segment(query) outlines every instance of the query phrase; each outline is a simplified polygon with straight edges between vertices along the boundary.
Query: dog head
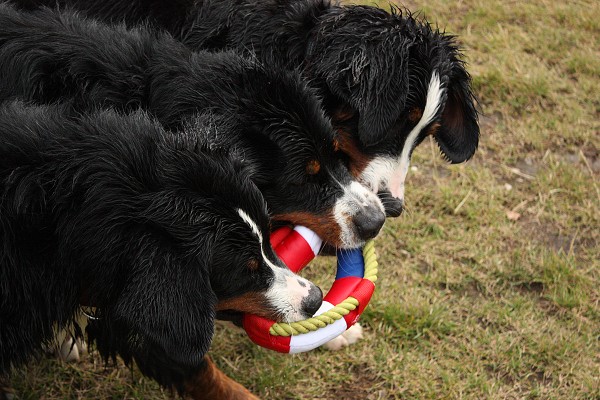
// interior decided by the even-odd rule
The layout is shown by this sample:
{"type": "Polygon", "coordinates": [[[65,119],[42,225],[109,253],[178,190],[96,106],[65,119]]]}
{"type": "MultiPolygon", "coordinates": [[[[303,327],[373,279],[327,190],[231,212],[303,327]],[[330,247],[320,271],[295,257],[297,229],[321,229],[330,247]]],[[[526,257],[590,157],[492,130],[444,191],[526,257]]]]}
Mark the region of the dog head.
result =
{"type": "MultiPolygon", "coordinates": [[[[105,350],[133,357],[147,368],[157,367],[157,359],[167,365],[197,366],[210,345],[216,311],[222,309],[253,313],[280,321],[294,321],[312,316],[321,304],[323,294],[315,285],[291,272],[275,255],[268,240],[269,222],[266,205],[260,192],[247,176],[239,171],[228,153],[208,150],[199,142],[202,132],[187,132],[171,135],[140,113],[130,118],[121,117],[110,111],[89,118],[81,130],[86,133],[70,143],[60,143],[56,157],[65,160],[64,171],[54,181],[57,204],[72,204],[61,220],[58,231],[64,233],[59,252],[71,263],[81,266],[80,280],[86,303],[99,307],[101,320],[94,336],[105,350]],[[73,192],[80,196],[73,204],[73,192]]],[[[161,374],[148,371],[153,376],[161,374]]]]}
{"type": "Polygon", "coordinates": [[[379,199],[351,175],[336,151],[334,129],[322,111],[320,100],[307,85],[299,73],[266,66],[253,59],[244,58],[232,52],[196,52],[183,60],[177,51],[174,55],[161,53],[162,62],[156,65],[177,65],[178,73],[165,68],[156,68],[153,73],[156,82],[169,82],[153,92],[152,109],[162,123],[174,130],[204,113],[209,112],[230,120],[234,128],[208,140],[238,148],[249,175],[262,192],[273,219],[287,223],[307,226],[320,235],[326,242],[339,247],[358,247],[378,233],[386,218],[379,199]]]}
{"type": "Polygon", "coordinates": [[[332,7],[320,17],[314,29],[313,40],[309,46],[305,68],[318,85],[324,89],[324,103],[334,125],[342,134],[341,148],[350,158],[355,174],[374,190],[389,191],[400,207],[403,199],[404,182],[412,150],[428,135],[434,137],[444,157],[452,163],[464,162],[471,157],[478,145],[479,133],[476,108],[470,86],[470,78],[460,57],[460,50],[453,37],[432,29],[429,24],[417,21],[410,15],[404,16],[396,8],[390,13],[378,8],[365,6],[332,7]]]}
{"type": "Polygon", "coordinates": [[[313,230],[327,242],[335,246],[353,248],[361,245],[378,233],[385,220],[384,208],[377,196],[350,174],[336,146],[336,134],[322,110],[320,101],[297,73],[265,68],[256,64],[249,64],[241,74],[240,91],[236,93],[237,101],[236,128],[230,133],[207,141],[223,141],[224,136],[229,137],[230,145],[238,148],[241,163],[263,194],[268,206],[271,218],[279,222],[303,225],[313,230]]]}

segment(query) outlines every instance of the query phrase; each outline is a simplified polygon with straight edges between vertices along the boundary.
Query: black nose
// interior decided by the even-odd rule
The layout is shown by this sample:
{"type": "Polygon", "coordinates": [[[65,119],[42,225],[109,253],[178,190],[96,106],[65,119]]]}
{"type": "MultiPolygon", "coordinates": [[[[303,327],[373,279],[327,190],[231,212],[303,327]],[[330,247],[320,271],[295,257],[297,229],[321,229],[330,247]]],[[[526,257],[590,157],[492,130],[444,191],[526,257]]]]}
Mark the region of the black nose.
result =
{"type": "Polygon", "coordinates": [[[320,307],[322,303],[323,299],[323,294],[320,288],[315,285],[310,285],[312,286],[307,297],[306,296],[302,302],[302,308],[305,313],[311,317],[315,314],[320,307]]]}
{"type": "Polygon", "coordinates": [[[365,208],[353,217],[353,221],[357,229],[359,236],[362,240],[366,240],[374,238],[379,232],[385,221],[385,214],[381,210],[373,208],[365,208]]]}
{"type": "Polygon", "coordinates": [[[395,197],[388,191],[379,191],[378,196],[384,206],[385,210],[386,217],[396,217],[400,216],[403,210],[403,200],[395,197]]]}

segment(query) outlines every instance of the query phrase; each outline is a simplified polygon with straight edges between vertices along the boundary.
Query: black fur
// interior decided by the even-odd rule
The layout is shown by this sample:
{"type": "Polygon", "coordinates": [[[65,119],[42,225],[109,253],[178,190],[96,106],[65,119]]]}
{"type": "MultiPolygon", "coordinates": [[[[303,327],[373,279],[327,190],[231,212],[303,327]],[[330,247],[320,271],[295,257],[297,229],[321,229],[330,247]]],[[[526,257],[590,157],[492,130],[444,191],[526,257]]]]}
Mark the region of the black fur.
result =
{"type": "Polygon", "coordinates": [[[71,12],[60,12],[44,9],[30,13],[17,11],[10,4],[0,4],[0,100],[15,97],[46,103],[71,98],[79,111],[109,106],[125,111],[141,108],[149,111],[168,129],[179,130],[191,116],[206,110],[229,117],[235,126],[236,137],[229,138],[245,151],[246,163],[254,181],[263,192],[273,218],[309,226],[333,245],[343,245],[339,236],[332,233],[333,208],[337,199],[345,194],[341,185],[348,185],[353,179],[343,161],[335,153],[333,128],[321,109],[319,100],[296,73],[267,68],[256,62],[228,52],[221,53],[193,52],[167,34],[156,33],[144,28],[128,30],[122,26],[112,27],[83,19],[71,12]],[[307,171],[307,164],[314,160],[320,162],[320,172],[310,175],[307,171]]]}
{"type": "MultiPolygon", "coordinates": [[[[80,302],[98,307],[100,317],[91,332],[105,358],[120,354],[127,360],[135,359],[143,372],[165,385],[174,385],[181,389],[182,382],[201,368],[203,357],[210,345],[217,302],[251,292],[262,292],[271,285],[274,274],[261,255],[261,244],[236,211],[240,207],[252,218],[263,232],[268,232],[268,217],[265,203],[259,191],[240,169],[239,154],[233,151],[209,150],[199,139],[212,132],[197,131],[202,125],[176,135],[167,132],[142,112],[123,117],[110,110],[79,118],[66,115],[60,107],[25,106],[17,101],[0,106],[0,284],[0,376],[34,356],[43,344],[52,340],[55,329],[70,325],[80,302]],[[247,267],[251,260],[258,260],[251,273],[247,267]]],[[[272,261],[277,259],[267,242],[262,249],[272,261]]]]}
{"type": "Polygon", "coordinates": [[[125,21],[131,25],[147,21],[170,32],[193,49],[235,49],[255,53],[269,65],[277,65],[290,69],[301,68],[306,76],[312,79],[322,95],[328,112],[335,126],[350,131],[358,140],[364,153],[372,156],[400,154],[405,139],[413,125],[406,119],[413,108],[424,108],[426,90],[432,73],[437,72],[447,90],[447,99],[439,121],[441,126],[434,135],[444,156],[453,163],[463,162],[472,156],[478,145],[479,130],[470,77],[461,58],[460,49],[454,36],[445,34],[393,7],[391,12],[368,6],[339,6],[327,0],[181,0],[174,2],[162,0],[16,0],[22,7],[33,8],[42,4],[68,6],[107,21],[125,21]],[[355,114],[352,120],[338,120],[337,115],[355,114]]]}

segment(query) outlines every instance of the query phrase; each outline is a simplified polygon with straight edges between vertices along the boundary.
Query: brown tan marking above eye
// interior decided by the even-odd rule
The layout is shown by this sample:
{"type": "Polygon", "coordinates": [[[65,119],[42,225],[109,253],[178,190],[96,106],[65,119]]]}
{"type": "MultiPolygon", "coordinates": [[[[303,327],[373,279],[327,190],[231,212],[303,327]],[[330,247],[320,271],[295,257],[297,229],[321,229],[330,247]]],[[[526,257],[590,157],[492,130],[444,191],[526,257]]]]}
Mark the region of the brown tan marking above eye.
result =
{"type": "Polygon", "coordinates": [[[342,106],[332,114],[332,120],[338,123],[347,121],[353,118],[356,114],[356,112],[348,106],[342,106]]]}
{"type": "Polygon", "coordinates": [[[417,123],[421,118],[423,114],[423,110],[421,108],[415,107],[409,111],[408,118],[408,120],[414,123],[417,123]]]}
{"type": "Polygon", "coordinates": [[[371,157],[367,156],[360,150],[356,141],[350,133],[338,129],[338,134],[335,140],[340,150],[350,158],[350,165],[349,170],[354,177],[359,178],[363,171],[371,160],[371,157]]]}
{"type": "Polygon", "coordinates": [[[316,175],[320,170],[320,165],[319,161],[315,160],[311,160],[307,163],[306,168],[306,172],[310,175],[316,175]]]}
{"type": "Polygon", "coordinates": [[[255,271],[259,269],[260,263],[256,258],[251,258],[247,263],[247,268],[251,271],[255,271]]]}
{"type": "Polygon", "coordinates": [[[333,139],[333,146],[334,152],[338,152],[340,150],[341,146],[340,141],[336,138],[337,139],[333,139]]]}

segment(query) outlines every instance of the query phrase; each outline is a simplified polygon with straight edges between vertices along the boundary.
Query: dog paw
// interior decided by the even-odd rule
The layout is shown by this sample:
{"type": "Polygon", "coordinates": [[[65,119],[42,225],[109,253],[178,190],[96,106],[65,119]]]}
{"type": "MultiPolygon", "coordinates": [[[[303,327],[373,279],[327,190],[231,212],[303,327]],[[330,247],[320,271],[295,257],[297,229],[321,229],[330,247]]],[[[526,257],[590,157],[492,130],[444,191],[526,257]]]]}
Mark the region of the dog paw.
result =
{"type": "Polygon", "coordinates": [[[348,345],[353,344],[359,341],[359,340],[363,339],[363,330],[362,326],[358,323],[355,323],[355,324],[345,331],[342,335],[347,341],[348,345]]]}
{"type": "Polygon", "coordinates": [[[363,330],[361,324],[356,323],[339,336],[324,344],[323,347],[331,351],[335,351],[339,350],[344,347],[348,346],[355,343],[363,338],[363,330]]]}
{"type": "Polygon", "coordinates": [[[67,337],[60,346],[57,350],[57,356],[62,360],[66,362],[77,362],[80,360],[79,351],[77,344],[71,337],[67,337]]]}
{"type": "Polygon", "coordinates": [[[80,356],[87,354],[88,354],[88,347],[87,343],[84,339],[78,338],[76,341],[76,345],[79,351],[80,356]]]}
{"type": "Polygon", "coordinates": [[[348,342],[346,338],[345,339],[343,335],[339,335],[339,336],[331,340],[323,345],[324,348],[331,351],[336,351],[346,346],[348,346],[348,342]]]}

